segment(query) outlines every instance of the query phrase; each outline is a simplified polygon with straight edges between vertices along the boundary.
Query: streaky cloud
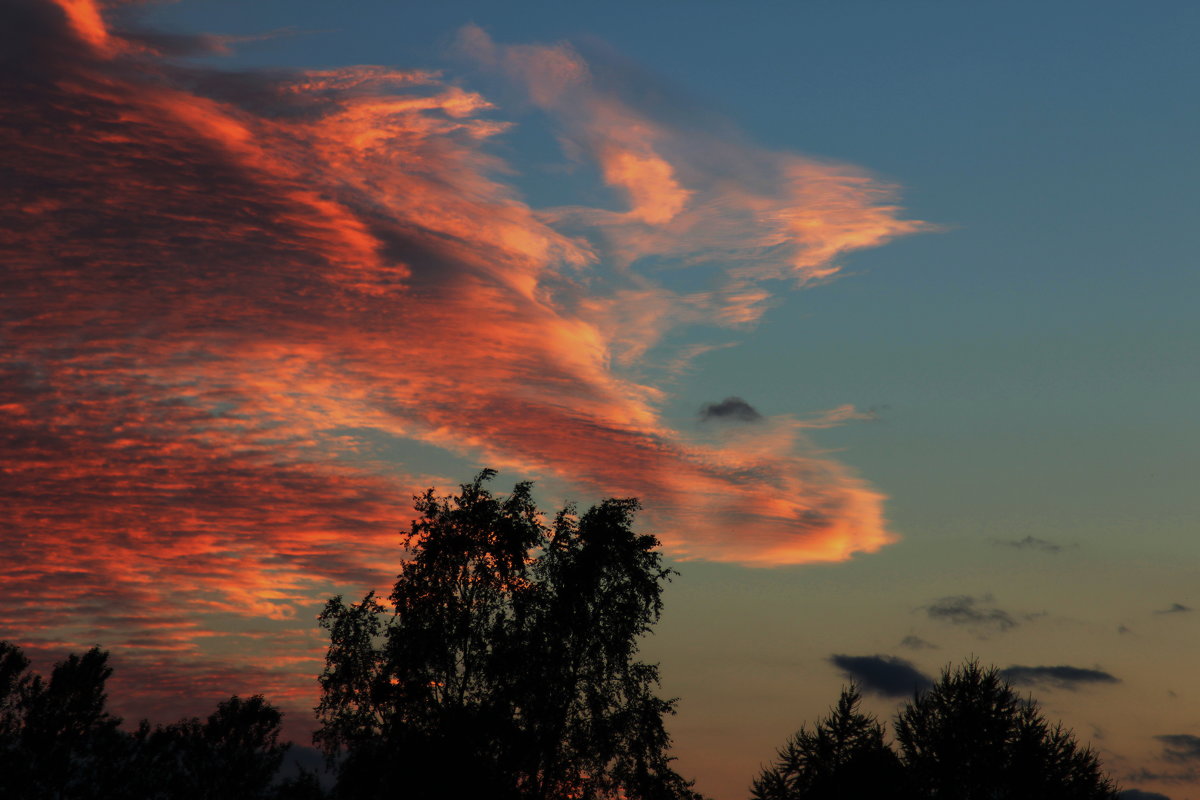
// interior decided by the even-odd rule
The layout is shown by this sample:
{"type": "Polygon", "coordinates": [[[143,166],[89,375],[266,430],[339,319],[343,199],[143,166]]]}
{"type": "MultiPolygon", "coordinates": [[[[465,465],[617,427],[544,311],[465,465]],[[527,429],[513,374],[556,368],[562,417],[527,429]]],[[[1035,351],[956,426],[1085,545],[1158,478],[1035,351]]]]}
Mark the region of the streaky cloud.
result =
{"type": "Polygon", "coordinates": [[[1108,683],[1119,683],[1120,679],[1103,670],[1083,668],[1063,665],[1055,666],[1026,666],[1014,665],[1001,670],[1001,674],[1004,679],[1015,685],[1033,685],[1069,689],[1073,690],[1082,685],[1108,683]]]}
{"type": "Polygon", "coordinates": [[[805,439],[805,422],[775,417],[714,442],[696,441],[663,418],[667,392],[646,366],[669,330],[690,324],[744,328],[769,308],[777,278],[812,286],[838,275],[837,257],[929,226],[901,218],[892,189],[858,169],[696,136],[714,158],[687,149],[684,133],[612,92],[587,89],[597,70],[569,47],[479,45],[529,90],[626,207],[534,209],[523,200],[490,144],[512,127],[490,99],[432,71],[371,65],[319,70],[229,72],[179,66],[170,56],[234,43],[125,34],[93,0],[23,0],[0,6],[0,141],[7,153],[0,219],[5,268],[0,274],[0,446],[5,454],[0,570],[6,593],[0,627],[51,652],[104,642],[129,648],[146,678],[163,696],[221,670],[234,639],[257,642],[243,672],[300,703],[320,644],[287,629],[337,586],[383,586],[413,492],[448,479],[396,460],[382,442],[412,442],[529,476],[560,481],[576,492],[642,497],[650,526],[675,556],[767,566],[841,560],[891,543],[881,493],[805,439]],[[678,293],[639,268],[644,257],[727,267],[710,292],[678,293]],[[750,165],[743,182],[717,179],[719,165],[750,165]],[[264,620],[265,631],[246,632],[247,619],[264,620]]]}
{"type": "Polygon", "coordinates": [[[1157,610],[1153,613],[1160,614],[1171,614],[1186,613],[1194,610],[1190,607],[1176,602],[1171,604],[1168,608],[1157,610]]]}
{"type": "Polygon", "coordinates": [[[1164,747],[1163,757],[1169,761],[1178,763],[1193,762],[1200,762],[1200,736],[1188,734],[1157,735],[1155,739],[1163,743],[1164,747]]]}
{"type": "Polygon", "coordinates": [[[1021,539],[1003,540],[996,540],[995,544],[1016,549],[1033,550],[1049,553],[1057,554],[1063,550],[1063,546],[1050,541],[1029,535],[1021,539]]]}
{"type": "Polygon", "coordinates": [[[977,598],[969,595],[958,595],[939,598],[924,609],[930,619],[996,632],[1003,632],[1017,626],[1018,622],[1008,611],[995,607],[983,607],[981,603],[989,601],[990,597],[977,598]]]}

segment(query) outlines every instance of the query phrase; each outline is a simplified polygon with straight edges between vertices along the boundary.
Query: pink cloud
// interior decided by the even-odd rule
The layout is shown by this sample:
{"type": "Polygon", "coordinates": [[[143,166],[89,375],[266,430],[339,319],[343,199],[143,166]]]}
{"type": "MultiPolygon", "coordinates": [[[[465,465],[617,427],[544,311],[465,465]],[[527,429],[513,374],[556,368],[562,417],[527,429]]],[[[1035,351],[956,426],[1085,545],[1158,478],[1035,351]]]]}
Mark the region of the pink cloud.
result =
{"type": "MultiPolygon", "coordinates": [[[[700,138],[700,151],[678,129],[595,87],[590,67],[570,47],[499,47],[476,29],[464,36],[483,61],[503,65],[578,146],[628,208],[531,208],[505,179],[510,169],[487,146],[508,129],[490,100],[429,73],[372,66],[278,76],[185,73],[107,26],[95,3],[63,0],[20,18],[32,42],[26,61],[1,76],[0,143],[12,156],[14,187],[0,198],[0,241],[8,261],[0,279],[0,397],[5,519],[0,523],[0,576],[10,602],[0,617],[4,629],[64,645],[123,644],[145,668],[224,663],[218,635],[253,637],[236,618],[273,620],[284,626],[337,586],[387,583],[412,492],[446,479],[382,453],[381,441],[409,441],[441,448],[470,460],[560,482],[585,495],[637,495],[648,508],[647,522],[676,556],[769,565],[844,559],[889,543],[879,492],[804,441],[803,429],[854,417],[842,408],[823,421],[772,420],[762,429],[703,441],[672,426],[661,411],[668,389],[636,371],[666,332],[684,325],[750,325],[772,304],[770,278],[811,284],[836,276],[838,255],[924,228],[899,218],[889,189],[857,170],[700,138]],[[638,267],[650,255],[689,265],[726,264],[712,292],[677,293],[638,267]]],[[[289,637],[261,635],[251,670],[292,693],[315,668],[289,637]]]]}

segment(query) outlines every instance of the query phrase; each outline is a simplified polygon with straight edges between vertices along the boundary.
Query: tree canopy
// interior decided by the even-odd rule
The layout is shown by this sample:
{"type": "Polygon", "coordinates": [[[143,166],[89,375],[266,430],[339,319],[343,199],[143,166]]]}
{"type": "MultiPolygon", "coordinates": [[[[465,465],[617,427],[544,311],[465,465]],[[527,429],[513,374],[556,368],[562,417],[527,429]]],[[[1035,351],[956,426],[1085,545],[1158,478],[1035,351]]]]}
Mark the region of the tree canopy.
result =
{"type": "Polygon", "coordinates": [[[54,666],[48,681],[31,671],[30,662],[19,647],[0,640],[0,796],[36,800],[127,798],[131,800],[282,800],[298,796],[311,778],[280,782],[276,778],[287,747],[277,741],[282,715],[259,695],[246,700],[234,696],[220,704],[204,723],[194,718],[163,726],[143,721],[133,733],[120,729],[121,719],[107,711],[106,683],[112,674],[107,652],[94,647],[81,656],[72,654],[54,666]]]}
{"type": "Polygon", "coordinates": [[[955,669],[947,667],[930,690],[919,692],[900,710],[894,725],[896,751],[885,744],[883,727],[872,718],[856,712],[861,698],[855,686],[844,689],[836,708],[810,732],[804,727],[779,751],[777,763],[763,770],[752,786],[753,800],[875,800],[884,797],[930,800],[1114,800],[1117,796],[1113,782],[1104,774],[1095,750],[1080,746],[1072,733],[1060,724],[1050,725],[1033,699],[1020,697],[995,668],[982,668],[977,661],[969,661],[955,669]]]}
{"type": "Polygon", "coordinates": [[[811,731],[805,725],[779,750],[776,765],[763,770],[752,786],[752,800],[841,800],[892,796],[905,779],[898,756],[886,745],[884,728],[874,717],[860,712],[861,695],[853,684],[844,691],[828,716],[818,720],[811,731]]]}
{"type": "Polygon", "coordinates": [[[338,789],[344,796],[425,798],[474,797],[520,800],[585,799],[672,800],[699,797],[672,768],[664,716],[673,713],[674,702],[657,696],[658,667],[637,660],[638,641],[660,617],[662,587],[672,573],[662,566],[656,538],[632,531],[636,500],[608,499],[579,516],[568,506],[547,523],[531,498],[531,484],[519,483],[507,497],[496,497],[484,487],[495,473],[486,469],[454,496],[439,497],[431,490],[416,500],[417,518],[404,542],[408,552],[390,597],[390,615],[372,593],[355,605],[331,598],[320,620],[331,636],[317,713],[322,726],[315,738],[340,763],[338,789]]]}
{"type": "Polygon", "coordinates": [[[938,800],[1105,800],[1115,797],[1115,786],[1104,774],[1095,750],[1080,746],[1071,731],[1048,722],[1033,699],[1020,697],[994,667],[985,669],[976,661],[969,661],[955,669],[946,668],[931,689],[916,696],[899,714],[895,727],[898,746],[912,784],[920,788],[924,796],[938,800]]]}

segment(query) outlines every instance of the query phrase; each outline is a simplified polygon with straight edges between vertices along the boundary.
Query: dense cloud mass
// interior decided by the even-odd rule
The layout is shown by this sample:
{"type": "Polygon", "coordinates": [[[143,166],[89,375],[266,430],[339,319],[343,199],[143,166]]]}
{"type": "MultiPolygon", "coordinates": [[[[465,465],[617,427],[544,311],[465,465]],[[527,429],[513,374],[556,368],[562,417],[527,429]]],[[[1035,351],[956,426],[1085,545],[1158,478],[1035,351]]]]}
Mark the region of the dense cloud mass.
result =
{"type": "Polygon", "coordinates": [[[833,655],[829,661],[842,670],[865,691],[888,697],[910,697],[917,691],[922,691],[931,687],[934,681],[922,673],[911,663],[901,658],[881,655],[867,656],[833,655]]]}
{"type": "Polygon", "coordinates": [[[1072,689],[1085,684],[1116,683],[1120,680],[1106,671],[1061,665],[1057,666],[1025,666],[1013,665],[1001,671],[1001,675],[1009,682],[1016,685],[1034,685],[1072,689]]]}
{"type": "Polygon", "coordinates": [[[184,658],[229,689],[223,660],[249,636],[256,643],[237,673],[277,698],[304,697],[321,648],[308,634],[278,626],[337,585],[382,585],[413,492],[448,479],[395,458],[396,442],[432,446],[481,463],[567,482],[580,493],[640,496],[652,513],[646,519],[675,555],[761,565],[836,560],[889,543],[880,495],[846,468],[807,446],[802,431],[857,417],[849,406],[812,421],[766,418],[755,435],[696,442],[664,421],[654,365],[688,356],[659,348],[671,328],[708,323],[735,329],[758,320],[780,280],[812,285],[836,276],[838,255],[923,229],[900,218],[889,188],[857,169],[692,137],[628,103],[568,46],[501,46],[477,28],[464,32],[461,48],[523,89],[579,157],[591,159],[623,208],[530,208],[502,178],[511,170],[487,149],[509,126],[489,100],[426,71],[373,66],[263,74],[178,66],[168,56],[214,47],[214,39],[123,35],[92,0],[6,0],[0,7],[0,135],[5,152],[0,200],[0,341],[0,444],[5,454],[0,572],[7,594],[0,627],[49,652],[101,642],[131,656],[117,671],[169,691],[184,658]],[[711,291],[678,292],[638,272],[638,260],[650,257],[716,270],[711,291]]]}

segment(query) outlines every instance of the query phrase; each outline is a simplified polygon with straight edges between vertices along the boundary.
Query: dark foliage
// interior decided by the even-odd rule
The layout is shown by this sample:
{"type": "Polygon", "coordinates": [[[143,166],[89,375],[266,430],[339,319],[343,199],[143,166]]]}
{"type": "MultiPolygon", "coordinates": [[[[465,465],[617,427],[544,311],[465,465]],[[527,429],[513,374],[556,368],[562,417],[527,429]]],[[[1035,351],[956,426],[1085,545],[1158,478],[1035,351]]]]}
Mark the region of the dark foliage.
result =
{"type": "Polygon", "coordinates": [[[874,719],[857,713],[859,698],[856,688],[845,689],[836,708],[810,732],[803,727],[779,753],[777,764],[763,771],[751,788],[754,800],[875,800],[882,797],[930,800],[1116,800],[1116,787],[1105,775],[1094,750],[1079,745],[1072,733],[1060,724],[1050,726],[1033,699],[1022,699],[994,668],[984,669],[972,660],[954,670],[947,668],[931,689],[916,694],[899,713],[894,727],[898,754],[885,744],[883,728],[874,719]]]}
{"type": "Polygon", "coordinates": [[[392,591],[390,616],[372,594],[351,606],[332,598],[320,619],[331,636],[317,714],[323,726],[314,738],[339,764],[338,796],[358,798],[399,797],[414,799],[485,797],[495,800],[607,799],[670,800],[699,797],[671,768],[663,717],[673,712],[673,701],[657,698],[658,668],[636,660],[637,642],[660,616],[662,586],[671,573],[662,567],[656,539],[631,530],[636,501],[609,499],[578,517],[568,507],[547,527],[524,482],[505,498],[493,496],[483,485],[495,474],[487,469],[455,496],[442,498],[429,491],[415,502],[419,516],[405,542],[409,554],[392,591]]]}
{"type": "Polygon", "coordinates": [[[277,743],[282,715],[257,695],[245,701],[235,696],[222,703],[207,720],[189,719],[170,725],[153,727],[144,720],[132,734],[119,729],[121,720],[107,712],[105,685],[112,673],[106,652],[94,647],[82,656],[72,655],[54,667],[48,682],[29,671],[29,661],[17,646],[0,641],[0,797],[28,800],[86,800],[92,798],[128,798],[132,800],[274,800],[317,798],[301,780],[273,786],[287,746],[277,743]]]}
{"type": "Polygon", "coordinates": [[[848,800],[854,798],[872,798],[895,797],[897,789],[903,784],[903,769],[897,756],[885,743],[883,726],[873,717],[858,712],[861,696],[856,687],[852,685],[843,690],[837,704],[828,717],[818,720],[811,732],[804,726],[782,748],[774,765],[763,770],[752,786],[752,800],[848,800]]]}
{"type": "Polygon", "coordinates": [[[984,669],[973,660],[954,670],[946,669],[932,689],[915,697],[900,713],[895,727],[900,753],[914,786],[920,787],[923,797],[965,800],[1110,800],[1115,797],[1115,786],[1104,774],[1097,755],[1090,747],[1080,747],[1073,734],[1060,724],[1050,726],[1033,699],[1022,700],[995,668],[984,669]]]}

